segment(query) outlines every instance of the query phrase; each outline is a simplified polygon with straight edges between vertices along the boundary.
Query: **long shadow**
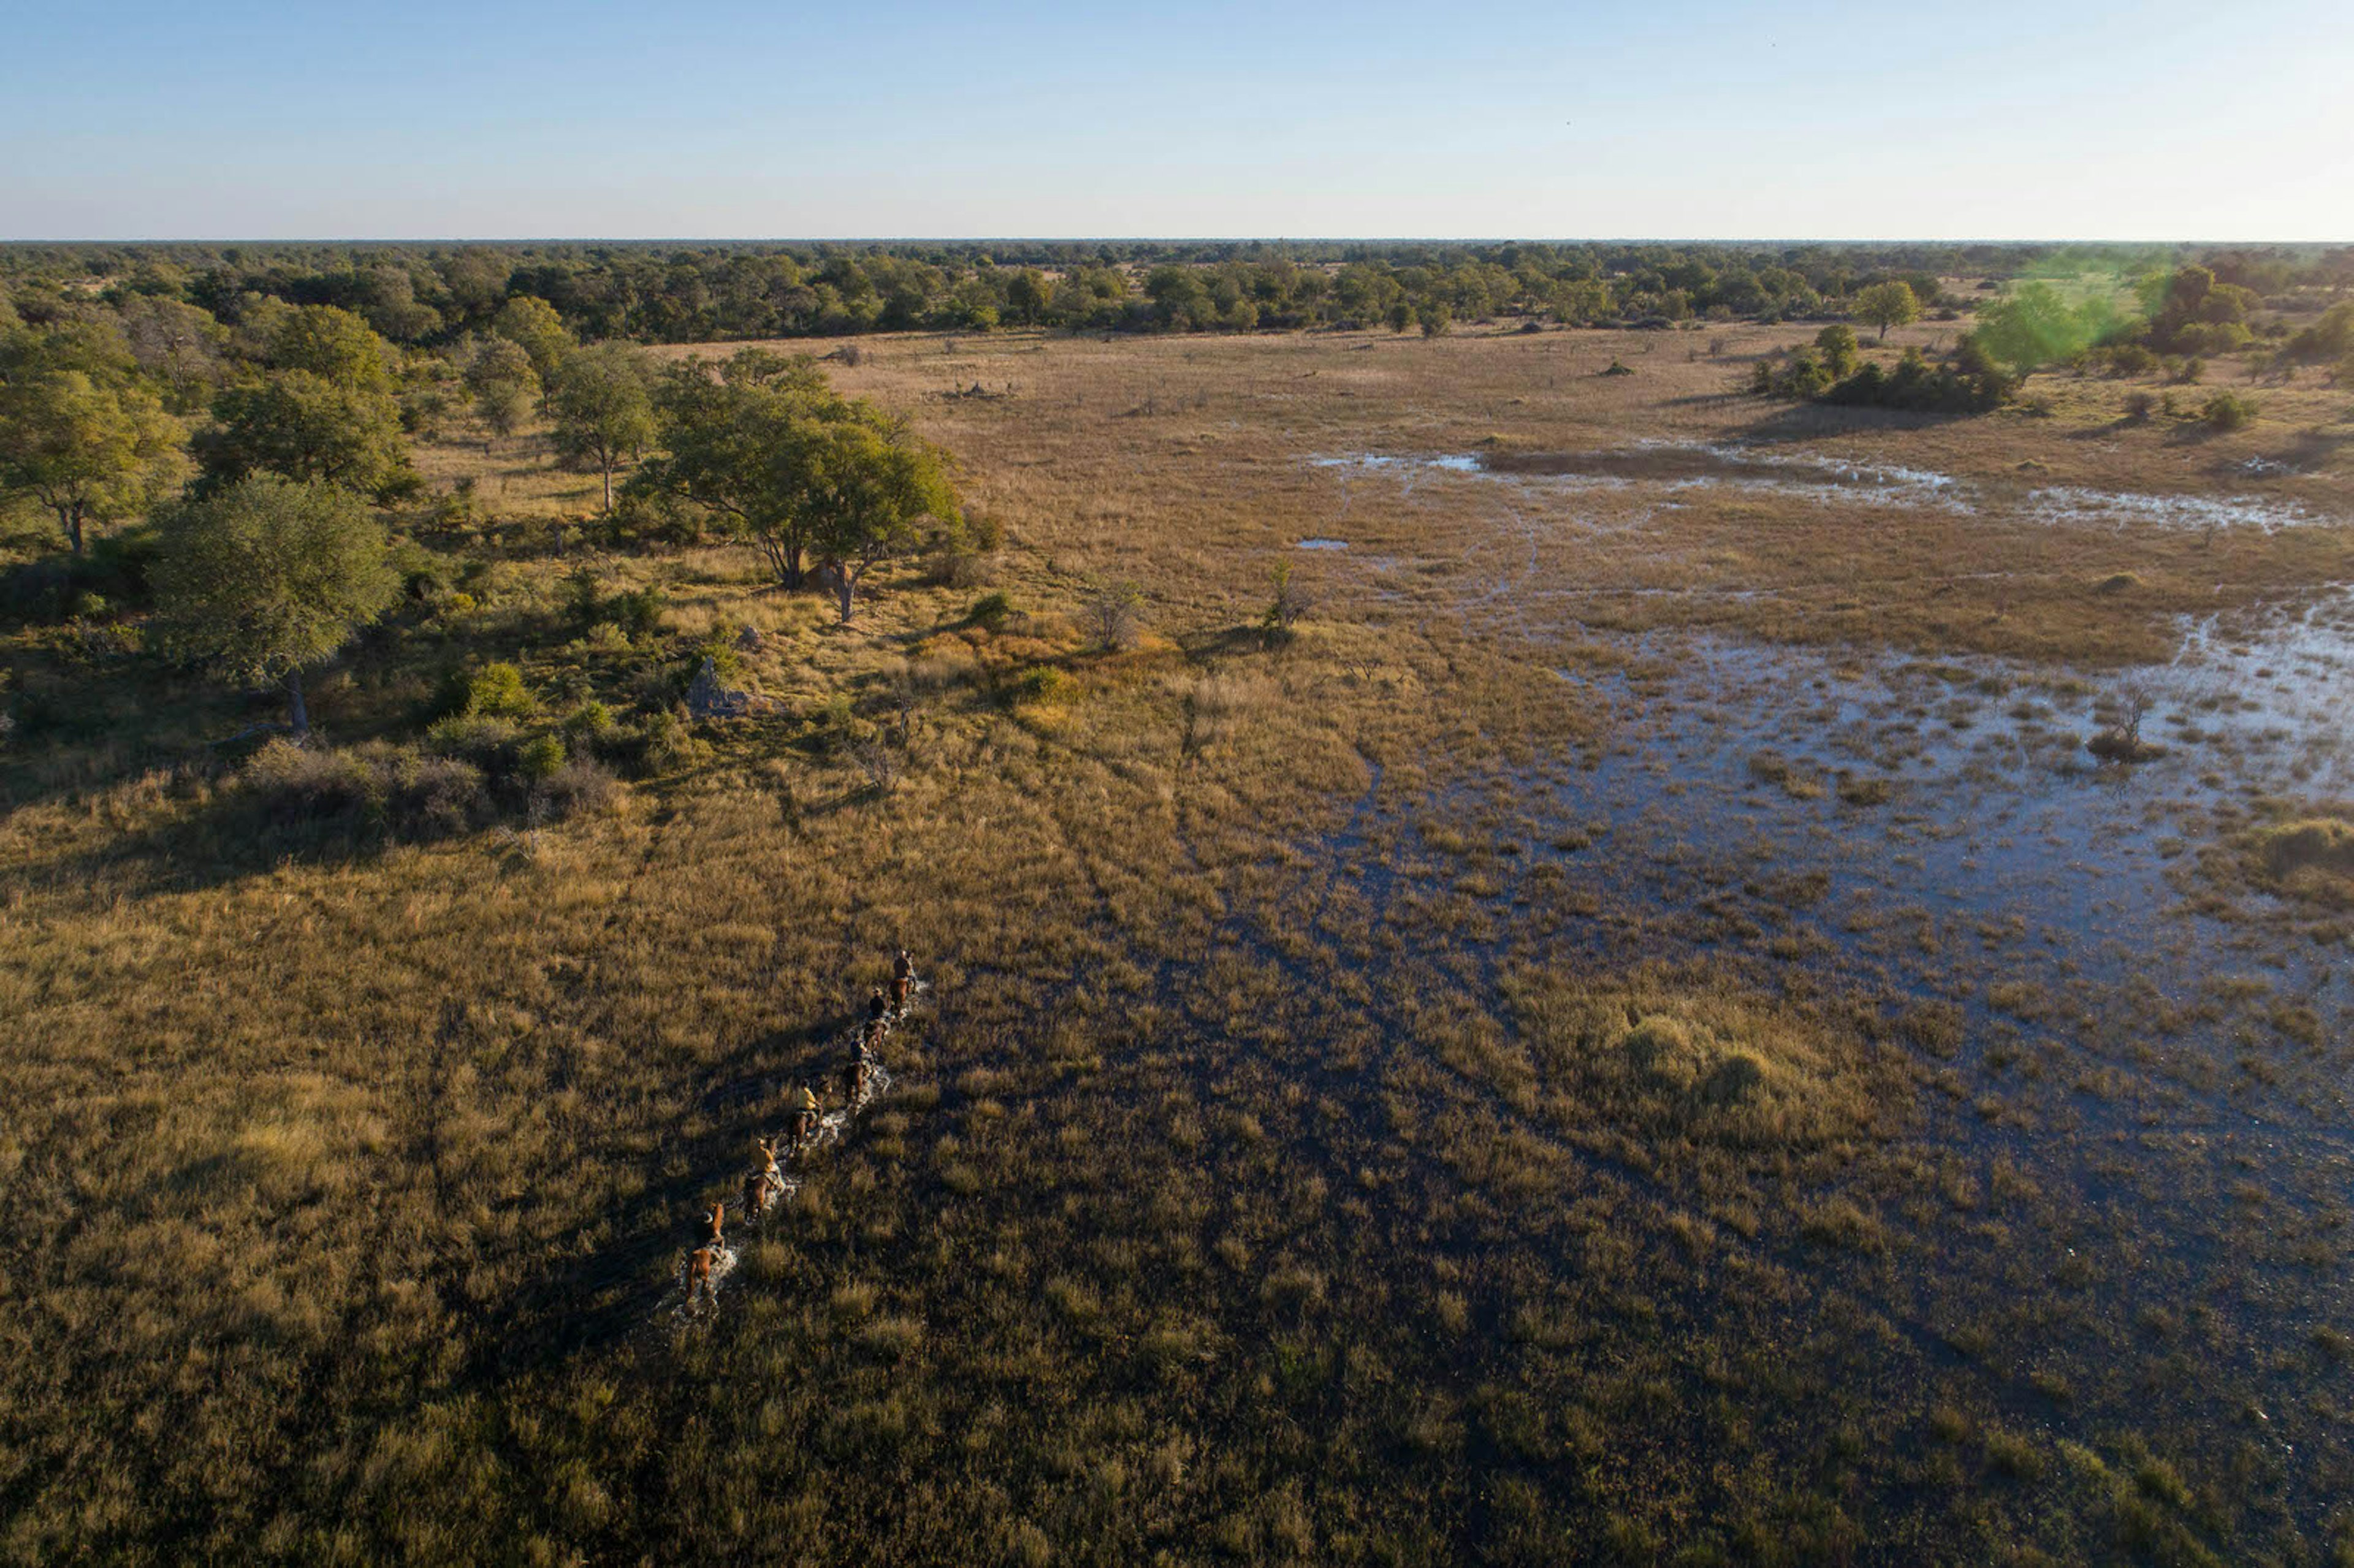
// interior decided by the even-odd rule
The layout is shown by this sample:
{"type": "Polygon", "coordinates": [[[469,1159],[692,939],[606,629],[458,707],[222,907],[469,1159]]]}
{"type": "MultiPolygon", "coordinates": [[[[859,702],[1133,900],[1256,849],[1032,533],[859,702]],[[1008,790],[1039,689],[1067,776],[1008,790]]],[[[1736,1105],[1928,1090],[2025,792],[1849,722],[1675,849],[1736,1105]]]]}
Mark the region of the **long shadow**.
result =
{"type": "Polygon", "coordinates": [[[1905,410],[1809,403],[1785,406],[1743,428],[1743,439],[1761,443],[1790,443],[1861,431],[1903,431],[1933,429],[1979,417],[1974,414],[1905,410]]]}

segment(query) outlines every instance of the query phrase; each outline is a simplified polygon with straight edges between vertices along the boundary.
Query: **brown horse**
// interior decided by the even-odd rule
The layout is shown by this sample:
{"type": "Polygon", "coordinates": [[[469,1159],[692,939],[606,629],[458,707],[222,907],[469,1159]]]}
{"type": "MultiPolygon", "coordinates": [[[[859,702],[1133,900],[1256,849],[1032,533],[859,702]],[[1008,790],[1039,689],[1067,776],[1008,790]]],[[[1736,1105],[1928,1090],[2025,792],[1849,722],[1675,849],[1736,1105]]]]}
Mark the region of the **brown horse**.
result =
{"type": "Polygon", "coordinates": [[[705,1217],[709,1228],[707,1238],[689,1254],[687,1305],[691,1309],[700,1299],[716,1304],[716,1287],[713,1281],[714,1264],[724,1246],[723,1234],[725,1205],[721,1201],[705,1217]]]}
{"type": "Polygon", "coordinates": [[[767,1138],[755,1138],[756,1150],[762,1160],[760,1165],[747,1174],[745,1181],[745,1209],[756,1219],[783,1192],[784,1183],[774,1142],[767,1138]]]}

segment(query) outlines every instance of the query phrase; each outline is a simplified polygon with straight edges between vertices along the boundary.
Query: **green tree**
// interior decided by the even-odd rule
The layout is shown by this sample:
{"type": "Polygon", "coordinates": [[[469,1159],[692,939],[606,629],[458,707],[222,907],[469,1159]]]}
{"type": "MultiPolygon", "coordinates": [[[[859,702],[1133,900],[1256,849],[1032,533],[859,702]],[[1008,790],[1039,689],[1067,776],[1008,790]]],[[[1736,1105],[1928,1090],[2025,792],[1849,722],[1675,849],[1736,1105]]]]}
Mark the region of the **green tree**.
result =
{"type": "Polygon", "coordinates": [[[504,338],[493,338],[479,343],[467,366],[464,383],[481,418],[494,436],[508,437],[519,426],[542,387],[530,356],[520,344],[504,338]]]}
{"type": "Polygon", "coordinates": [[[314,306],[299,308],[281,316],[271,327],[264,354],[265,364],[276,371],[306,373],[345,390],[389,397],[394,386],[392,348],[359,316],[336,307],[314,306]]]}
{"type": "Polygon", "coordinates": [[[907,430],[903,423],[862,401],[837,402],[803,425],[796,459],[802,473],[803,504],[809,509],[811,546],[823,577],[836,595],[841,621],[853,620],[856,588],[874,564],[911,548],[923,518],[949,522],[958,516],[958,498],[938,453],[907,430]]]}
{"type": "Polygon", "coordinates": [[[692,361],[667,373],[655,395],[665,452],[642,466],[631,487],[681,495],[733,521],[758,542],[784,585],[798,588],[806,578],[805,563],[821,567],[847,621],[854,612],[856,586],[875,563],[913,544],[916,523],[927,515],[946,521],[957,515],[955,496],[938,456],[879,408],[836,395],[811,361],[745,349],[714,373],[692,361]]]}
{"type": "Polygon", "coordinates": [[[156,630],[163,647],[175,655],[249,686],[283,685],[293,733],[306,735],[309,726],[302,672],[331,656],[394,603],[399,586],[383,530],[355,496],[333,487],[267,475],[246,479],[166,515],[152,577],[157,598],[156,630]]]}
{"type": "Polygon", "coordinates": [[[198,435],[195,445],[203,473],[198,489],[208,493],[264,471],[296,481],[333,483],[384,502],[412,491],[417,483],[396,400],[387,393],[365,391],[340,386],[309,371],[294,370],[277,375],[261,384],[226,388],[214,401],[215,427],[198,435]]]}
{"type": "Polygon", "coordinates": [[[654,398],[663,454],[642,465],[628,487],[634,492],[674,493],[717,514],[758,541],[785,587],[801,587],[811,522],[795,455],[798,424],[809,417],[808,407],[832,397],[822,375],[808,356],[787,357],[746,348],[714,371],[699,360],[675,366],[660,380],[654,398]]]}
{"type": "Polygon", "coordinates": [[[1918,320],[1921,314],[1920,302],[1909,284],[1901,280],[1891,280],[1868,286],[1857,295],[1852,305],[1852,313],[1859,319],[1877,327],[1879,341],[1884,341],[1887,331],[1893,326],[1906,324],[1918,320]]]}
{"type": "Polygon", "coordinates": [[[84,554],[88,525],[143,513],[180,482],[186,432],[145,387],[131,379],[108,380],[77,368],[12,377],[0,385],[0,493],[29,497],[52,512],[73,555],[84,554]]]}
{"type": "Polygon", "coordinates": [[[1854,370],[1860,359],[1859,344],[1852,329],[1842,323],[1835,323],[1820,329],[1814,341],[1814,346],[1821,355],[1829,374],[1835,377],[1843,377],[1854,370]]]}
{"type": "Polygon", "coordinates": [[[1022,324],[1034,325],[1046,316],[1052,294],[1044,273],[1035,268],[1024,268],[1016,272],[1007,283],[1006,296],[1008,310],[1014,321],[1022,324]]]}
{"type": "Polygon", "coordinates": [[[533,295],[524,294],[508,299],[498,312],[492,327],[497,336],[521,347],[528,355],[534,371],[543,387],[552,385],[554,376],[578,344],[556,309],[546,301],[533,295]]]}
{"type": "Polygon", "coordinates": [[[579,352],[568,359],[558,373],[550,398],[558,450],[570,461],[595,464],[602,478],[605,511],[611,510],[613,471],[624,459],[641,451],[655,439],[656,425],[646,368],[639,352],[623,344],[604,344],[579,352]]]}
{"type": "Polygon", "coordinates": [[[1980,311],[1974,336],[1979,346],[1995,360],[2022,375],[2041,366],[2062,360],[2093,342],[2097,323],[2072,309],[2059,291],[2041,281],[2031,281],[2005,299],[1980,311]]]}

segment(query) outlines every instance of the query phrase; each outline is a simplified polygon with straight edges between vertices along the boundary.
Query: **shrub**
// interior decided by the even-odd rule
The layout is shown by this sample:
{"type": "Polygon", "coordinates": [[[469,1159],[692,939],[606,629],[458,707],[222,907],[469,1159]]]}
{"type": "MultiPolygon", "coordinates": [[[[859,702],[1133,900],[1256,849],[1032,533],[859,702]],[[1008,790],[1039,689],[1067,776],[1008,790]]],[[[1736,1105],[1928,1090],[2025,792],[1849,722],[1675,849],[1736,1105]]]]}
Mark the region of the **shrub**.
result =
{"type": "Polygon", "coordinates": [[[247,766],[242,779],[273,820],[283,822],[375,821],[399,834],[428,836],[463,831],[489,813],[483,772],[470,762],[376,743],[348,752],[305,747],[281,738],[264,747],[247,766]]]}
{"type": "Polygon", "coordinates": [[[442,719],[429,727],[425,737],[428,749],[437,755],[463,759],[493,775],[503,775],[512,770],[517,736],[516,726],[506,718],[467,715],[442,719]]]}
{"type": "Polygon", "coordinates": [[[614,749],[629,758],[642,774],[657,775],[677,771],[699,763],[707,749],[694,735],[691,726],[672,710],[663,709],[652,714],[635,732],[618,736],[614,749]]]}
{"type": "Polygon", "coordinates": [[[302,746],[287,738],[276,738],[264,745],[247,764],[241,779],[274,821],[288,823],[358,816],[376,809],[381,800],[381,779],[357,758],[348,753],[302,746]]]}
{"type": "Polygon", "coordinates": [[[487,807],[482,773],[472,764],[455,758],[429,756],[405,749],[392,755],[387,813],[395,827],[418,835],[454,832],[465,829],[487,807]]]}
{"type": "Polygon", "coordinates": [[[615,721],[610,709],[602,701],[590,700],[575,708],[563,721],[561,731],[569,747],[576,752],[589,750],[610,738],[615,729],[615,721]]]}
{"type": "Polygon", "coordinates": [[[1883,372],[1878,365],[1869,363],[1819,394],[1821,401],[1833,405],[1872,407],[1935,413],[1970,413],[1989,411],[2009,399],[2015,385],[1967,335],[1950,356],[1934,367],[1917,349],[1907,349],[1893,371],[1883,372]]]}
{"type": "Polygon", "coordinates": [[[2221,392],[2210,398],[2202,408],[2200,418],[2209,429],[2218,431],[2238,430],[2253,422],[2258,412],[2258,405],[2254,399],[2229,392],[2221,392]]]}
{"type": "Polygon", "coordinates": [[[564,603],[567,617],[584,625],[596,622],[602,602],[600,579],[594,568],[584,564],[566,577],[564,587],[564,603]]]}
{"type": "Polygon", "coordinates": [[[1261,626],[1270,641],[1292,637],[1297,622],[1313,608],[1313,599],[1308,589],[1297,581],[1291,563],[1278,564],[1271,574],[1272,599],[1261,620],[1261,626]]]}
{"type": "Polygon", "coordinates": [[[516,664],[495,661],[468,673],[463,680],[463,701],[458,711],[461,715],[489,717],[528,717],[536,705],[516,664]]]}
{"type": "Polygon", "coordinates": [[[535,737],[523,746],[518,755],[518,770],[522,778],[534,784],[543,783],[552,778],[566,764],[567,753],[563,740],[557,735],[546,734],[535,737]]]}
{"type": "Polygon", "coordinates": [[[1001,629],[1005,621],[1014,613],[1015,608],[1010,596],[1004,590],[996,590],[984,595],[974,602],[968,613],[967,620],[993,631],[1001,629]]]}
{"type": "Polygon", "coordinates": [[[811,711],[809,717],[811,741],[820,750],[830,754],[846,747],[857,738],[857,722],[854,705],[848,694],[836,693],[811,711]]]}
{"type": "Polygon", "coordinates": [[[1138,641],[1141,624],[1144,596],[1141,588],[1132,582],[1123,581],[1101,585],[1091,591],[1086,602],[1087,620],[1099,647],[1107,652],[1132,648],[1138,641]]]}
{"type": "Polygon", "coordinates": [[[543,779],[533,800],[547,816],[559,820],[578,815],[593,814],[608,810],[619,793],[620,786],[611,773],[592,761],[574,760],[564,763],[543,779]]]}
{"type": "Polygon", "coordinates": [[[1842,323],[1824,327],[1817,335],[1813,346],[1821,354],[1824,364],[1833,376],[1843,376],[1851,373],[1861,361],[1860,347],[1853,330],[1842,323]]]}
{"type": "Polygon", "coordinates": [[[649,587],[642,589],[627,590],[612,595],[602,602],[600,615],[605,621],[614,625],[632,640],[657,634],[667,608],[667,598],[659,588],[649,587]]]}
{"type": "Polygon", "coordinates": [[[1042,665],[1025,669],[1013,683],[1013,694],[1015,702],[1045,702],[1056,700],[1066,694],[1072,684],[1069,677],[1058,668],[1042,665]]]}

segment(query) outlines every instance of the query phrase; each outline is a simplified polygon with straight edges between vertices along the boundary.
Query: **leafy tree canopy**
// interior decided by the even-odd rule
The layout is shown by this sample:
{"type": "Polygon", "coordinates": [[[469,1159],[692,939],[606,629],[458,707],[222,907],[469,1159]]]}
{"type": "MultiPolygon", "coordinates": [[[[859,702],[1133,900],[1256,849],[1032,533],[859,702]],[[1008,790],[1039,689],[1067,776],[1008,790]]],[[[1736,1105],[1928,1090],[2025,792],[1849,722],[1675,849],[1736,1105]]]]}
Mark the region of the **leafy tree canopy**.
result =
{"type": "MultiPolygon", "coordinates": [[[[183,477],[186,431],[150,389],[133,378],[78,368],[24,368],[42,356],[27,353],[0,385],[0,493],[29,497],[53,513],[69,549],[83,554],[89,524],[140,514],[172,490],[183,477]]],[[[79,353],[68,352],[57,363],[80,364],[79,353]]]]}
{"type": "Polygon", "coordinates": [[[499,311],[493,327],[498,337],[521,347],[529,357],[532,369],[543,384],[550,382],[577,344],[554,306],[536,297],[525,294],[508,299],[499,311]]]}
{"type": "Polygon", "coordinates": [[[390,395],[393,386],[390,346],[360,316],[333,306],[302,307],[284,315],[273,325],[265,352],[265,362],[272,370],[305,372],[340,389],[356,393],[390,395]]]}
{"type": "Polygon", "coordinates": [[[533,400],[540,395],[541,384],[529,355],[518,344],[504,338],[491,338],[478,344],[465,370],[465,384],[486,424],[498,435],[510,435],[522,420],[533,400]]]}
{"type": "Polygon", "coordinates": [[[642,355],[627,345],[610,343],[582,350],[566,361],[549,395],[559,451],[570,461],[594,464],[603,477],[605,507],[611,510],[612,475],[620,461],[651,445],[657,432],[648,372],[642,355]]]}
{"type": "Polygon", "coordinates": [[[399,578],[390,564],[385,531],[355,496],[332,486],[261,474],[225,487],[208,499],[178,507],[163,520],[158,557],[151,573],[158,605],[155,628],[161,645],[174,655],[248,685],[284,684],[296,733],[308,729],[300,674],[340,650],[358,629],[381,616],[397,599],[399,578]]]}
{"type": "Polygon", "coordinates": [[[1908,323],[1918,319],[1921,313],[1921,302],[1910,284],[1901,280],[1891,280],[1868,286],[1855,296],[1852,308],[1855,316],[1878,329],[1879,339],[1883,340],[1890,327],[1908,323]]]}
{"type": "Polygon", "coordinates": [[[395,399],[387,393],[361,390],[303,369],[282,371],[261,385],[227,387],[215,400],[216,426],[197,436],[196,451],[203,471],[199,488],[209,493],[260,473],[275,473],[295,482],[332,483],[383,502],[411,493],[418,483],[395,399]]]}

